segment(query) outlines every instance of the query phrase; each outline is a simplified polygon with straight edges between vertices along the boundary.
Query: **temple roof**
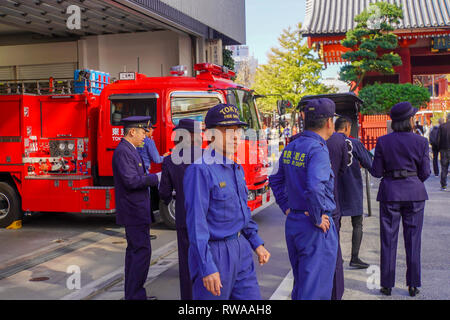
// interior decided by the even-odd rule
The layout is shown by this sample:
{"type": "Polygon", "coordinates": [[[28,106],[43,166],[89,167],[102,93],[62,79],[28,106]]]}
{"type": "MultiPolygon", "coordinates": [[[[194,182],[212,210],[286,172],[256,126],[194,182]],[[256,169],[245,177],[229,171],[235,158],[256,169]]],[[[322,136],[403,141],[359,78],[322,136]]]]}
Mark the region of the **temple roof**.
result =
{"type": "MultiPolygon", "coordinates": [[[[306,0],[306,11],[305,20],[303,24],[303,36],[317,36],[345,34],[349,30],[355,27],[354,17],[360,13],[372,3],[378,2],[375,0],[306,0]]],[[[450,28],[450,0],[383,0],[386,2],[400,4],[402,5],[404,17],[396,28],[397,30],[402,29],[408,30],[413,29],[442,28],[450,28]]]]}

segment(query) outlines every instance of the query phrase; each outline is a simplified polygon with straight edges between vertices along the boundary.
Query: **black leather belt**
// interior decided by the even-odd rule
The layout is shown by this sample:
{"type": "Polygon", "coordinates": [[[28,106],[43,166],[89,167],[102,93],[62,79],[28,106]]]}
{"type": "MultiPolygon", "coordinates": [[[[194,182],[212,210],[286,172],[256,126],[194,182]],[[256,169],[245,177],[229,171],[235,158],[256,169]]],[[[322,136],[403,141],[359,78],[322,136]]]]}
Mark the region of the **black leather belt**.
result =
{"type": "Polygon", "coordinates": [[[398,170],[392,170],[394,171],[386,172],[382,175],[385,177],[390,177],[396,179],[400,179],[415,176],[417,176],[417,172],[416,171],[398,170]]]}

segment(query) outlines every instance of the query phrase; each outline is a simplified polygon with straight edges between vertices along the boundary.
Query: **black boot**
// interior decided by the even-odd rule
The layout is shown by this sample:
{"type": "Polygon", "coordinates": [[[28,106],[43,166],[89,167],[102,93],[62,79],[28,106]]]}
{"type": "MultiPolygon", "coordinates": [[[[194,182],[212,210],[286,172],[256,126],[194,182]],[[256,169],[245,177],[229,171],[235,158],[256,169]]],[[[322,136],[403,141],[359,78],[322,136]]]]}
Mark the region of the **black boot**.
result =
{"type": "Polygon", "coordinates": [[[409,295],[412,297],[416,296],[419,292],[420,293],[419,289],[416,287],[408,287],[409,295]]]}
{"type": "Polygon", "coordinates": [[[381,293],[387,296],[390,296],[391,294],[392,288],[388,288],[382,287],[380,290],[381,293]]]}
{"type": "Polygon", "coordinates": [[[369,267],[369,264],[366,263],[361,260],[357,257],[352,257],[350,262],[349,265],[354,268],[359,269],[365,269],[369,267]]]}

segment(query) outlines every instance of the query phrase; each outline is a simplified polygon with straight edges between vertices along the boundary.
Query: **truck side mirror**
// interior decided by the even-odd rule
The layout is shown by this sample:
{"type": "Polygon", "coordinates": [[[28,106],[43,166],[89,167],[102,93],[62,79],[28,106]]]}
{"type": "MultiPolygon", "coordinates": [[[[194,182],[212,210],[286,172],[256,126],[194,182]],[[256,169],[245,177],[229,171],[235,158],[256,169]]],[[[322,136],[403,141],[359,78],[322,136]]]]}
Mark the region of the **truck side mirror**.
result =
{"type": "Polygon", "coordinates": [[[285,114],[287,108],[291,108],[292,106],[291,102],[288,100],[277,100],[277,109],[278,113],[280,116],[285,114]]]}

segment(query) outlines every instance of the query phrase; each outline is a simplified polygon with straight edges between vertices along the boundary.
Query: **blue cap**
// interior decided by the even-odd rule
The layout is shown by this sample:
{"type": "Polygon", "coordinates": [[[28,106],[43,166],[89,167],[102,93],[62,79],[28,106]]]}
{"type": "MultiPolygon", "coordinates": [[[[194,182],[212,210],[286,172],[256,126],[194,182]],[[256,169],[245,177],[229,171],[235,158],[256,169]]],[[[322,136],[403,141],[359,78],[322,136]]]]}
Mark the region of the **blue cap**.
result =
{"type": "Polygon", "coordinates": [[[151,117],[149,116],[132,116],[122,119],[121,121],[125,129],[126,128],[141,128],[145,130],[146,132],[150,131],[147,129],[152,126],[151,121],[151,117]]]}
{"type": "Polygon", "coordinates": [[[201,124],[201,122],[200,121],[196,121],[192,119],[187,118],[185,119],[180,119],[178,125],[172,130],[183,129],[187,130],[190,132],[194,133],[195,126],[196,122],[200,124],[200,126],[197,127],[201,129],[202,129],[201,124]]]}
{"type": "Polygon", "coordinates": [[[407,119],[415,115],[418,110],[418,109],[413,107],[410,102],[406,101],[405,102],[401,102],[396,104],[391,108],[390,112],[390,116],[393,121],[402,121],[407,119]]]}
{"type": "Polygon", "coordinates": [[[335,112],[336,107],[334,101],[330,99],[326,98],[319,98],[317,99],[312,99],[307,101],[305,106],[303,110],[306,117],[314,119],[320,119],[333,117],[338,115],[335,112]]]}
{"type": "Polygon", "coordinates": [[[235,126],[233,125],[242,126],[248,126],[248,124],[244,122],[240,121],[239,115],[239,111],[237,107],[231,104],[219,104],[209,109],[205,117],[205,124],[207,129],[212,128],[218,126],[235,126]]]}

